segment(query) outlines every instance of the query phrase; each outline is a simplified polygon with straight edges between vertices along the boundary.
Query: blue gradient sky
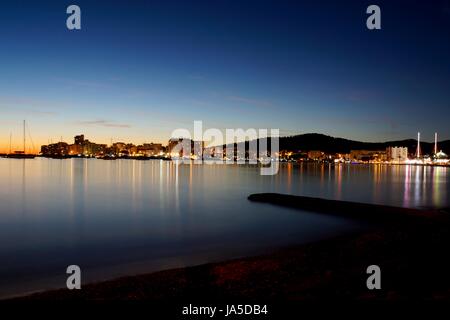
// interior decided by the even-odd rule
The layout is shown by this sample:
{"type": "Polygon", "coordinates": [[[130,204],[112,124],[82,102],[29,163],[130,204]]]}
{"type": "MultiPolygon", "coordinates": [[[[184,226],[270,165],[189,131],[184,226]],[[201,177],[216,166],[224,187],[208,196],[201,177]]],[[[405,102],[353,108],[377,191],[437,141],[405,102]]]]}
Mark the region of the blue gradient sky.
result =
{"type": "Polygon", "coordinates": [[[194,120],[204,120],[204,127],[229,128],[279,128],[282,135],[317,132],[358,140],[375,141],[411,138],[420,130],[425,140],[432,140],[434,131],[438,131],[442,139],[450,139],[450,1],[345,1],[220,1],[40,1],[2,1],[0,13],[0,150],[9,146],[9,133],[13,133],[14,145],[19,145],[22,119],[27,119],[35,145],[60,140],[72,141],[74,134],[84,133],[92,140],[105,143],[120,140],[141,143],[145,141],[166,142],[174,128],[192,129],[194,120]],[[382,31],[370,31],[365,28],[366,7],[373,2],[380,5],[382,12],[382,31]],[[66,30],[66,6],[77,3],[82,9],[82,31],[66,30]]]}

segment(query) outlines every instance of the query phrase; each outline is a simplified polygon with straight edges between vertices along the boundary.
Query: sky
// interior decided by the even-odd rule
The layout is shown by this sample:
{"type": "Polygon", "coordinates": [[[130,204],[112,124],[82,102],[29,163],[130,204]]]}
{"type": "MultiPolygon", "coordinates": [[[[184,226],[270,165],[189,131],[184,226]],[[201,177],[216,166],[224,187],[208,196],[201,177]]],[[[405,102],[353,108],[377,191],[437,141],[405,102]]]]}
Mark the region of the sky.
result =
{"type": "Polygon", "coordinates": [[[20,149],[22,138],[22,120],[27,119],[27,140],[37,149],[44,143],[61,141],[72,142],[75,135],[83,133],[92,141],[109,144],[111,140],[137,143],[150,142],[167,142],[173,130],[180,128],[192,130],[194,120],[202,120],[204,128],[232,129],[237,128],[278,128],[282,136],[314,132],[356,140],[379,141],[415,138],[417,131],[422,132],[422,139],[432,141],[437,130],[441,139],[450,139],[450,1],[267,1],[263,0],[145,1],[17,0],[1,2],[0,11],[0,152],[8,150],[11,133],[13,149],[20,149]],[[366,25],[366,9],[372,3],[381,7],[381,30],[367,30],[366,25]],[[81,30],[66,29],[66,7],[76,3],[81,9],[81,30]]]}

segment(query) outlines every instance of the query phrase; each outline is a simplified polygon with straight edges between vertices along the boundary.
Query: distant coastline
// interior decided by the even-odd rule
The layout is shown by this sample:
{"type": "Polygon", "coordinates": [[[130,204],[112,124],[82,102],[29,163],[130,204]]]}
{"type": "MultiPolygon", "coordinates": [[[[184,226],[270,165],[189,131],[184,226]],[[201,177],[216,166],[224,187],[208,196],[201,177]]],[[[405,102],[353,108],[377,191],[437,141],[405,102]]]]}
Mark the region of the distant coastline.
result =
{"type": "MultiPolygon", "coordinates": [[[[364,142],[333,137],[316,133],[309,133],[300,135],[279,137],[277,155],[271,154],[272,160],[275,156],[282,161],[301,161],[310,160],[322,162],[380,162],[419,164],[449,164],[449,158],[445,152],[450,153],[450,140],[438,141],[435,133],[435,143],[419,141],[420,133],[417,140],[412,139],[396,141],[380,142],[364,142]]],[[[202,157],[206,154],[213,154],[229,161],[233,157],[243,159],[258,157],[249,147],[252,141],[260,145],[260,139],[219,146],[205,146],[205,141],[197,141],[191,140],[182,142],[182,138],[170,138],[166,146],[160,143],[145,143],[138,145],[131,143],[111,141],[110,145],[96,143],[86,139],[84,134],[76,135],[72,144],[61,141],[56,143],[41,146],[40,155],[51,158],[92,157],[102,158],[106,160],[113,160],[117,158],[163,159],[178,157],[197,159],[202,157]],[[191,150],[185,150],[185,143],[191,146],[191,150]],[[179,143],[183,143],[183,148],[178,148],[179,143]]]]}
{"type": "MultiPolygon", "coordinates": [[[[290,161],[281,160],[280,163],[285,164],[290,163],[295,165],[310,164],[314,164],[331,166],[350,165],[359,166],[357,165],[384,166],[408,166],[431,167],[437,167],[446,168],[450,167],[450,163],[445,164],[433,163],[400,163],[392,162],[388,163],[384,162],[323,162],[311,160],[302,161],[288,160],[290,161]]],[[[142,156],[133,156],[111,157],[101,157],[77,155],[57,156],[53,156],[37,155],[32,158],[21,158],[18,160],[32,160],[38,158],[43,158],[53,160],[89,159],[108,160],[125,160],[148,161],[152,160],[165,161],[172,161],[172,159],[170,158],[159,156],[152,156],[148,157],[142,156]]],[[[245,165],[265,166],[261,164],[251,164],[246,161],[245,165]]],[[[0,158],[8,158],[6,154],[0,154],[0,158]]],[[[181,164],[186,164],[186,161],[178,163],[181,164]]],[[[189,160],[194,163],[193,159],[189,160]]]]}

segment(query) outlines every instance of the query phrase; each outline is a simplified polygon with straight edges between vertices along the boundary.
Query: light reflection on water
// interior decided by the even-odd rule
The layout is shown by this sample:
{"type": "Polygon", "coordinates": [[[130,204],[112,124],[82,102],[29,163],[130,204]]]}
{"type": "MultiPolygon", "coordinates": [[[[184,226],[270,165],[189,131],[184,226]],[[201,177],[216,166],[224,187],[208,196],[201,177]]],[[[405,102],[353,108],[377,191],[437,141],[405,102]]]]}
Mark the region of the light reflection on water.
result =
{"type": "Polygon", "coordinates": [[[259,192],[275,192],[410,207],[447,207],[449,190],[447,168],[439,167],[342,165],[338,166],[282,164],[279,174],[272,176],[260,176],[257,166],[219,165],[176,165],[172,162],[123,160],[107,161],[92,159],[51,160],[45,159],[27,160],[0,159],[0,295],[65,284],[65,267],[70,264],[80,264],[85,280],[98,280],[115,276],[259,253],[274,247],[314,240],[357,228],[355,224],[346,220],[250,202],[246,199],[249,194],[259,192]]]}

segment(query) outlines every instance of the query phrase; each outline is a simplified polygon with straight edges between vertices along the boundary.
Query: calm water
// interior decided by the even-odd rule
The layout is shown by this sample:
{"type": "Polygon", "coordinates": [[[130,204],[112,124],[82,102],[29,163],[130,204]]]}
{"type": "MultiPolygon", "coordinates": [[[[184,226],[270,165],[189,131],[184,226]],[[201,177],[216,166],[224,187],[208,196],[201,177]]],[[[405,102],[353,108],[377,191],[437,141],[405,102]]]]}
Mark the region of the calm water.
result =
{"type": "Polygon", "coordinates": [[[448,207],[450,179],[447,168],[399,166],[332,166],[283,164],[277,176],[260,176],[258,167],[251,166],[223,165],[176,165],[170,162],[125,160],[107,161],[92,159],[53,160],[45,159],[21,160],[0,158],[0,296],[64,286],[66,278],[65,269],[70,264],[81,265],[84,282],[101,280],[123,275],[201,263],[263,252],[285,245],[307,242],[354,230],[361,227],[348,220],[249,202],[246,196],[256,192],[276,192],[411,207],[448,207]]]}

